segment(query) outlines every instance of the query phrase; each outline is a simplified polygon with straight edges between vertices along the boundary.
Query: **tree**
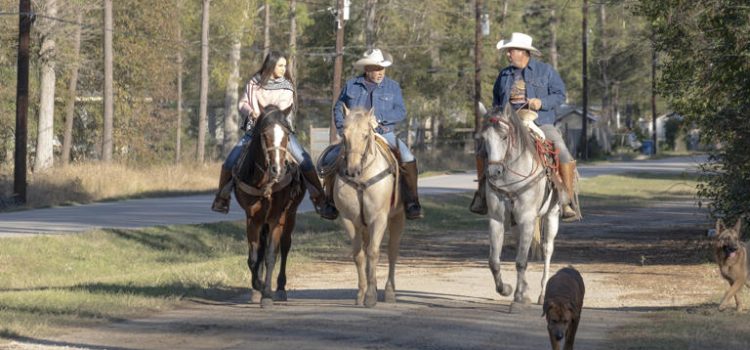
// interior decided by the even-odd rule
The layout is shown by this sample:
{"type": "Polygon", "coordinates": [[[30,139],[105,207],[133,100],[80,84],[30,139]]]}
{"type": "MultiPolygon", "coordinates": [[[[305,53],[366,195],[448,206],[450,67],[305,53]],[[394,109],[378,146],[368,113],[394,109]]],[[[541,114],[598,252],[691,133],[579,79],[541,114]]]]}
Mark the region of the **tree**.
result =
{"type": "Polygon", "coordinates": [[[39,52],[40,66],[40,86],[39,119],[37,131],[37,140],[35,161],[33,167],[35,171],[43,171],[52,167],[53,163],[53,144],[54,136],[53,129],[56,74],[55,70],[56,66],[56,43],[55,39],[57,27],[54,19],[57,16],[58,8],[57,0],[46,0],[43,7],[45,16],[41,24],[38,25],[41,39],[41,47],[39,52]]]}
{"type": "Polygon", "coordinates": [[[101,159],[105,162],[111,162],[113,153],[113,131],[114,99],[113,86],[113,52],[112,48],[113,42],[113,8],[112,0],[104,0],[104,24],[103,28],[104,44],[104,86],[103,107],[104,111],[103,124],[103,137],[101,159]]]}
{"type": "Polygon", "coordinates": [[[710,162],[704,165],[703,184],[699,185],[699,194],[701,198],[711,203],[709,207],[713,216],[725,216],[731,220],[749,212],[750,203],[750,154],[750,125],[747,118],[747,112],[750,108],[750,61],[746,59],[750,53],[750,10],[745,1],[733,0],[686,1],[680,0],[640,0],[636,11],[648,19],[653,29],[653,43],[660,56],[660,77],[658,87],[660,95],[667,97],[674,111],[685,117],[687,123],[694,123],[700,128],[702,141],[707,144],[717,144],[721,146],[710,151],[710,162]]]}
{"type": "Polygon", "coordinates": [[[201,56],[200,101],[198,127],[198,137],[196,158],[198,162],[204,162],[205,158],[205,141],[208,123],[207,111],[208,99],[208,89],[209,79],[208,72],[209,46],[209,18],[210,4],[211,0],[203,0],[202,5],[201,56]]]}
{"type": "Polygon", "coordinates": [[[65,123],[64,128],[61,161],[63,165],[67,165],[70,161],[71,157],[71,151],[73,140],[73,123],[75,115],[75,104],[77,87],[79,72],[80,51],[84,9],[79,9],[76,13],[76,27],[73,42],[73,56],[68,88],[68,98],[65,109],[65,123]]]}

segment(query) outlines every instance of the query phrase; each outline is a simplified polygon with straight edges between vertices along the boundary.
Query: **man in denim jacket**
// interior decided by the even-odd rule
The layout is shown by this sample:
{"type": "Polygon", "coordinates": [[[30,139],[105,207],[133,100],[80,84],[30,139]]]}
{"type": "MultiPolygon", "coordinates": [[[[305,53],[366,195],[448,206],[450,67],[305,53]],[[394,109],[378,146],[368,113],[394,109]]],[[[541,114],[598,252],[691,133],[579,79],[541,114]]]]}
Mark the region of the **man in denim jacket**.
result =
{"type": "MultiPolygon", "coordinates": [[[[493,88],[493,107],[503,107],[509,103],[519,116],[527,122],[532,132],[539,130],[544,138],[550,139],[559,151],[560,163],[560,174],[569,199],[574,197],[575,160],[570,153],[558,129],[554,127],[555,117],[555,109],[565,101],[565,86],[557,72],[550,65],[536,60],[530,56],[542,54],[532,46],[532,37],[522,33],[513,33],[509,41],[502,40],[497,45],[498,50],[506,50],[505,54],[510,62],[509,66],[500,71],[493,88]]],[[[481,149],[476,156],[479,187],[470,206],[471,211],[483,215],[487,213],[485,185],[486,155],[481,149]]],[[[580,211],[574,207],[574,201],[570,200],[562,205],[562,216],[564,221],[580,219],[580,211]]]]}
{"type": "MultiPolygon", "coordinates": [[[[391,148],[400,155],[400,167],[402,171],[401,184],[406,214],[407,219],[418,219],[423,217],[417,189],[417,181],[418,175],[416,159],[405,143],[396,137],[396,125],[405,119],[406,111],[399,83],[385,76],[386,68],[392,64],[391,58],[384,54],[378,49],[374,49],[365,53],[362,58],[355,63],[355,67],[364,70],[364,74],[348,80],[342,90],[334,107],[335,126],[339,135],[343,134],[344,118],[344,106],[350,109],[357,107],[373,110],[379,125],[375,130],[387,140],[391,148]]],[[[333,147],[323,156],[323,164],[331,164],[337,157],[340,151],[340,147],[333,147]]],[[[330,199],[332,181],[326,181],[326,188],[327,194],[330,199]]]]}

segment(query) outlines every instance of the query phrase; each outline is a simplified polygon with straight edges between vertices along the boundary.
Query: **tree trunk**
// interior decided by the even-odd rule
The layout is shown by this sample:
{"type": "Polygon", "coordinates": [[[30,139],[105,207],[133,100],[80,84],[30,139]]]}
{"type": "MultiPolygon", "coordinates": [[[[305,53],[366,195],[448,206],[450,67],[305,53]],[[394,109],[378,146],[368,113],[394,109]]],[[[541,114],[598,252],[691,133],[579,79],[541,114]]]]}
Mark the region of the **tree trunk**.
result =
{"type": "Polygon", "coordinates": [[[113,28],[113,17],[112,0],[104,0],[104,91],[103,102],[104,106],[103,127],[103,139],[101,160],[108,163],[112,160],[113,148],[113,52],[112,48],[113,28]]]}
{"type": "Polygon", "coordinates": [[[73,123],[75,116],[75,102],[77,94],[77,83],[79,72],[80,50],[83,15],[83,10],[78,8],[76,20],[77,25],[73,40],[73,57],[70,78],[68,86],[68,100],[65,108],[66,112],[61,161],[64,166],[70,163],[71,155],[70,156],[73,141],[72,136],[73,123]]]}
{"type": "Polygon", "coordinates": [[[237,132],[239,115],[237,106],[239,97],[238,89],[239,85],[240,75],[239,65],[242,45],[240,40],[243,32],[243,26],[240,26],[240,30],[236,33],[230,50],[229,61],[230,73],[226,87],[224,109],[224,129],[222,147],[222,156],[226,157],[232,149],[238,138],[237,132]]]}
{"type": "MultiPolygon", "coordinates": [[[[296,41],[297,34],[296,25],[297,27],[296,8],[297,0],[290,0],[290,10],[289,14],[290,22],[289,49],[289,56],[288,65],[287,69],[290,71],[290,75],[294,78],[298,77],[297,76],[296,66],[297,56],[297,39],[296,41]]],[[[295,106],[297,106],[297,101],[294,101],[295,106]]]]}
{"type": "MultiPolygon", "coordinates": [[[[178,43],[177,56],[177,100],[176,133],[175,158],[175,162],[178,163],[181,161],[181,147],[182,125],[183,103],[183,82],[182,78],[183,70],[183,54],[182,31],[181,21],[177,26],[177,39],[178,43]]],[[[177,16],[179,21],[181,20],[182,12],[181,7],[182,3],[181,0],[178,4],[178,12],[177,16]]]]}
{"type": "Polygon", "coordinates": [[[600,134],[601,136],[600,143],[603,151],[609,153],[611,150],[609,139],[610,134],[609,129],[611,123],[610,90],[611,83],[608,74],[609,52],[606,29],[606,19],[605,4],[599,4],[599,16],[598,20],[600,35],[600,57],[599,61],[602,77],[602,85],[603,89],[602,96],[602,105],[601,114],[602,120],[596,125],[601,130],[600,134]]]}
{"type": "Polygon", "coordinates": [[[366,18],[365,37],[366,47],[368,51],[375,47],[377,39],[376,36],[376,7],[379,0],[366,0],[365,9],[366,18]]]}
{"type": "MultiPolygon", "coordinates": [[[[52,167],[53,163],[53,137],[54,106],[56,75],[55,71],[56,61],[56,45],[54,37],[57,26],[53,20],[45,18],[43,24],[39,27],[41,35],[40,64],[40,99],[36,154],[34,165],[34,171],[43,171],[52,167]]],[[[45,6],[44,14],[52,18],[57,17],[57,0],[47,0],[45,6]]]]}
{"type": "Polygon", "coordinates": [[[200,90],[199,115],[199,120],[198,137],[196,158],[198,162],[204,162],[205,158],[205,142],[208,123],[207,112],[208,78],[208,68],[209,20],[210,0],[203,0],[202,19],[201,54],[201,67],[200,90]]]}
{"type": "Polygon", "coordinates": [[[270,33],[271,20],[270,19],[271,15],[270,8],[270,0],[265,0],[264,11],[264,44],[263,49],[264,49],[263,53],[264,59],[269,54],[271,44],[270,33]]]}
{"type": "Polygon", "coordinates": [[[551,34],[550,43],[550,62],[553,67],[557,72],[558,68],[558,63],[557,40],[557,29],[558,19],[554,7],[550,12],[551,19],[550,20],[550,30],[551,34]]]}

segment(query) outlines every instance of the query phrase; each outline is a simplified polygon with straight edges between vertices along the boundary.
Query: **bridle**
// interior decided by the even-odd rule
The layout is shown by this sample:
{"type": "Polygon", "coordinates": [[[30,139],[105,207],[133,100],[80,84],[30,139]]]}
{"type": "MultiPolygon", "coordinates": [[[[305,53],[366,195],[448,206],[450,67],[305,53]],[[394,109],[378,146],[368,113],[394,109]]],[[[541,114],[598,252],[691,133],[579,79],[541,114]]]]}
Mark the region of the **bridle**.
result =
{"type": "Polygon", "coordinates": [[[539,171],[541,163],[537,161],[537,157],[533,155],[532,160],[533,167],[528,174],[523,174],[513,169],[507,165],[514,162],[521,157],[520,152],[515,158],[511,159],[511,149],[518,144],[519,140],[516,136],[518,132],[512,123],[505,118],[493,116],[488,118],[488,123],[487,127],[495,128],[499,125],[503,125],[507,129],[506,148],[504,155],[500,161],[494,161],[488,160],[487,165],[499,165],[504,170],[521,177],[519,180],[501,185],[497,185],[491,181],[487,181],[490,186],[497,191],[505,194],[511,197],[515,196],[519,193],[524,191],[543,178],[546,172],[539,171]],[[513,190],[509,189],[513,186],[530,179],[532,180],[521,187],[513,190]]]}
{"type": "MultiPolygon", "coordinates": [[[[377,174],[364,181],[359,180],[354,177],[347,174],[345,170],[347,165],[348,147],[349,143],[344,135],[342,144],[346,147],[344,157],[344,162],[341,163],[346,166],[340,167],[338,177],[345,183],[356,189],[358,200],[360,204],[360,218],[363,226],[367,226],[364,214],[364,191],[369,187],[379,182],[391,174],[397,177],[397,169],[394,169],[390,163],[388,168],[384,169],[377,174]]],[[[368,133],[367,141],[363,155],[360,161],[359,170],[360,177],[363,171],[375,162],[376,157],[372,157],[367,163],[368,155],[377,151],[383,150],[374,145],[375,139],[374,130],[370,129],[368,133]]],[[[394,192],[398,184],[394,182],[394,192]]]]}
{"type": "MultiPolygon", "coordinates": [[[[261,175],[257,182],[252,185],[246,183],[236,178],[236,185],[244,192],[254,196],[270,198],[272,194],[284,188],[290,184],[293,177],[291,173],[287,172],[284,162],[290,160],[295,163],[294,157],[288,157],[289,152],[287,148],[289,137],[291,132],[290,128],[283,124],[278,122],[272,122],[267,124],[263,123],[262,129],[258,130],[256,136],[261,144],[263,156],[263,163],[258,159],[254,159],[254,165],[261,175]],[[286,137],[286,144],[280,142],[278,146],[272,144],[269,148],[269,136],[273,131],[275,126],[281,127],[286,137]],[[273,176],[268,175],[272,165],[272,159],[279,159],[278,169],[273,176]]],[[[260,125],[255,126],[260,128],[260,125]]]]}

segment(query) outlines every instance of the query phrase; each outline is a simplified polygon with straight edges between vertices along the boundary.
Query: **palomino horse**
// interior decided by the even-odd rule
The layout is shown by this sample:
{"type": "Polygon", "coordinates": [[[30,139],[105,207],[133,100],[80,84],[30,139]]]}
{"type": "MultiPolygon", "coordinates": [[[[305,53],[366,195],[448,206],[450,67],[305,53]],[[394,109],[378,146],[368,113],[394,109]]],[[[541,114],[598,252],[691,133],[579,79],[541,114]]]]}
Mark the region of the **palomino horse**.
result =
{"type": "MultiPolygon", "coordinates": [[[[530,303],[525,274],[535,228],[539,219],[539,229],[544,233],[545,241],[543,245],[544,269],[541,285],[542,290],[537,303],[542,303],[549,274],[549,266],[554,247],[554,239],[558,230],[560,207],[557,192],[546,177],[546,170],[536,152],[536,148],[527,128],[509,106],[503,110],[496,109],[489,113],[482,135],[488,156],[486,196],[488,207],[490,235],[490,250],[489,263],[495,282],[497,292],[504,296],[510,295],[514,291],[511,286],[502,282],[500,257],[503,245],[504,233],[510,232],[512,222],[517,223],[513,229],[518,236],[516,263],[517,279],[514,303],[530,303]]],[[[534,243],[539,244],[538,234],[534,243]]]]}
{"type": "Polygon", "coordinates": [[[287,111],[281,111],[275,106],[269,106],[264,109],[253,130],[253,136],[235,172],[235,195],[239,204],[246,211],[246,231],[249,253],[247,262],[252,276],[252,302],[259,302],[264,307],[273,306],[272,277],[279,250],[281,250],[281,264],[277,282],[276,300],[286,301],[286,260],[291,247],[291,236],[295,226],[297,208],[304,196],[305,188],[296,164],[289,162],[294,160],[288,153],[287,148],[291,128],[286,117],[287,111]],[[244,161],[248,156],[252,159],[244,161]]]}
{"type": "Polygon", "coordinates": [[[402,201],[398,197],[398,168],[397,163],[385,141],[379,142],[374,130],[378,125],[372,110],[356,109],[350,111],[346,110],[342,153],[345,159],[339,163],[333,190],[334,201],[340,213],[341,221],[352,243],[352,253],[358,272],[358,290],[356,304],[372,307],[377,303],[377,289],[376,268],[379,258],[381,244],[387,228],[389,234],[388,243],[388,255],[389,265],[388,280],[385,287],[385,302],[395,302],[395,269],[405,217],[402,201]]]}

